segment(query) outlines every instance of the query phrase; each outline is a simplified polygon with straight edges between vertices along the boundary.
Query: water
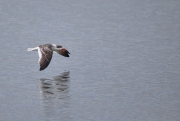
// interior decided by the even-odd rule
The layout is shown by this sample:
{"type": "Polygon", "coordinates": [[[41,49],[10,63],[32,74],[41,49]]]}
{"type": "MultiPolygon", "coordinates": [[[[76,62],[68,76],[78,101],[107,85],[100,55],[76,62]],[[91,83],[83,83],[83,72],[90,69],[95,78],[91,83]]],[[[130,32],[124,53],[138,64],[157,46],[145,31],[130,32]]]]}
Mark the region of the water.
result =
{"type": "Polygon", "coordinates": [[[21,120],[32,121],[100,121],[98,120],[108,121],[179,121],[180,105],[179,85],[180,73],[180,43],[179,39],[180,27],[180,7],[179,9],[180,2],[176,0],[170,1],[166,0],[150,1],[103,0],[104,1],[47,1],[39,0],[23,1],[25,0],[13,1],[1,0],[0,3],[0,34],[1,38],[0,57],[0,120],[3,121],[17,121],[21,120]],[[26,52],[27,48],[46,43],[62,44],[71,53],[70,58],[65,58],[54,53],[51,63],[46,70],[39,72],[38,57],[37,52],[26,52]]]}

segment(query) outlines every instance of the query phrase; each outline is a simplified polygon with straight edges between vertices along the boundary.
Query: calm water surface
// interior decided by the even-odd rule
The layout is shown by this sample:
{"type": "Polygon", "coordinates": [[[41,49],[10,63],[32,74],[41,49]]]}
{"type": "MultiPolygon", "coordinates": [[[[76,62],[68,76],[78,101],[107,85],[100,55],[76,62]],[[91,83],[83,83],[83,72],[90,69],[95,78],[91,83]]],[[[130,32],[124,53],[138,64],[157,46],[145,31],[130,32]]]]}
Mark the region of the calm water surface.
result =
{"type": "Polygon", "coordinates": [[[180,117],[180,85],[179,81],[180,77],[180,22],[180,2],[177,0],[170,1],[168,0],[146,1],[141,0],[137,1],[118,0],[86,1],[79,0],[71,1],[51,1],[37,0],[25,1],[21,0],[17,1],[0,0],[0,5],[0,40],[1,44],[0,49],[0,121],[18,121],[22,120],[31,121],[125,121],[178,121],[180,117]],[[61,44],[71,52],[70,58],[65,58],[54,53],[51,63],[46,70],[39,72],[38,57],[37,52],[26,52],[27,48],[46,43],[50,43],[61,44]]]}

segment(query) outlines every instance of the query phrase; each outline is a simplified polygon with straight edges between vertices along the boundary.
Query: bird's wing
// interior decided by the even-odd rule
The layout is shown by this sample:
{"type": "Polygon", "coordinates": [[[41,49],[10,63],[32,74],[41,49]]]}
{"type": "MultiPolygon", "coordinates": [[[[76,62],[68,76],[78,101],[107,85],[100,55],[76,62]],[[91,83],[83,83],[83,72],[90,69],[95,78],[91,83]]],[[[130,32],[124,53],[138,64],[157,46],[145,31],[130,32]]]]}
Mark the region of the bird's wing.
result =
{"type": "Polygon", "coordinates": [[[63,49],[56,51],[57,53],[63,56],[68,57],[69,57],[69,53],[70,54],[65,48],[61,48],[63,49]]]}
{"type": "Polygon", "coordinates": [[[45,69],[49,64],[52,58],[53,52],[50,47],[51,46],[47,46],[43,47],[39,46],[38,52],[39,56],[39,61],[38,62],[40,65],[40,70],[39,68],[40,71],[45,69]]]}

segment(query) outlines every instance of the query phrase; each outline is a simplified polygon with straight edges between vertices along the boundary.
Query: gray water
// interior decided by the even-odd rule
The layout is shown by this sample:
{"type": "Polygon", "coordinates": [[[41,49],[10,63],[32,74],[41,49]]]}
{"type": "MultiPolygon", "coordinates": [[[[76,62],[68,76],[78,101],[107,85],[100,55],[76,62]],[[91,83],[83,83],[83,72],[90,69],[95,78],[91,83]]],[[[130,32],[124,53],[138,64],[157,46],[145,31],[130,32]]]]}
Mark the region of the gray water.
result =
{"type": "Polygon", "coordinates": [[[93,121],[180,121],[180,60],[180,4],[179,0],[140,0],[136,1],[118,0],[110,0],[88,1],[78,0],[68,1],[24,0],[8,1],[10,0],[0,0],[0,40],[1,44],[0,49],[0,121],[93,121]],[[47,69],[39,72],[38,57],[37,52],[26,52],[27,48],[36,46],[48,43],[62,44],[71,54],[69,59],[57,54],[54,54],[51,62],[47,69]]]}

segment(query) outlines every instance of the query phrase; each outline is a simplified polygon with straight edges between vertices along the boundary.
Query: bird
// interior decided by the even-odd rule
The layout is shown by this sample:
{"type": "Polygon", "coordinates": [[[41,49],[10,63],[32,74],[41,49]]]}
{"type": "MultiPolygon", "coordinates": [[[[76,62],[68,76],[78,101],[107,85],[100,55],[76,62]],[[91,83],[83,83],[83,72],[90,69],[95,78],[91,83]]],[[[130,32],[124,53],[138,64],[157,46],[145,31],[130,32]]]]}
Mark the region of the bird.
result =
{"type": "Polygon", "coordinates": [[[67,49],[66,50],[63,46],[54,44],[42,44],[44,45],[40,45],[36,47],[32,48],[28,48],[27,51],[38,51],[39,58],[38,62],[40,65],[39,71],[41,71],[47,68],[50,63],[52,58],[53,52],[54,51],[59,54],[65,57],[69,57],[69,53],[70,54],[67,49]]]}

